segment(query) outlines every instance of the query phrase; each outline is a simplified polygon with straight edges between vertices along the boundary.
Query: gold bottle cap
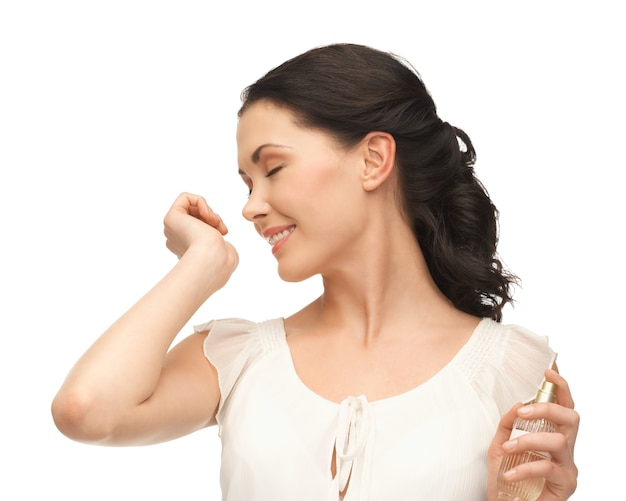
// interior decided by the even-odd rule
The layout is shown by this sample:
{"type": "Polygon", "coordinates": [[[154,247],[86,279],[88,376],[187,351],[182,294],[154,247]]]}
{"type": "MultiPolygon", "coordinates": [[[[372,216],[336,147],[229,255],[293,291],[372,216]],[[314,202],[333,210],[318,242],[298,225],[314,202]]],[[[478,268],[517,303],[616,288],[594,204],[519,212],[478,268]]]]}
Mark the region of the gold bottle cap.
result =
{"type": "Polygon", "coordinates": [[[556,401],[556,385],[548,381],[544,381],[541,388],[538,391],[534,402],[550,402],[552,403],[556,401]]]}

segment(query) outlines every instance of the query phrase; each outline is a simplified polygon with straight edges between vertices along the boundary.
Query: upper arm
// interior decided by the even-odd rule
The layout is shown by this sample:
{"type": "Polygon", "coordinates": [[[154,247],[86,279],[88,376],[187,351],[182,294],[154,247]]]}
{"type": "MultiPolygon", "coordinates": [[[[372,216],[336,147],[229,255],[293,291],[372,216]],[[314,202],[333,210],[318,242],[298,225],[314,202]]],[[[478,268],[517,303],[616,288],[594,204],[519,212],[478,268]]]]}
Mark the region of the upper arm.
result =
{"type": "Polygon", "coordinates": [[[158,383],[152,395],[135,409],[122,428],[115,431],[113,442],[145,444],[167,441],[190,433],[216,423],[215,418],[220,398],[217,371],[204,355],[203,345],[207,332],[193,333],[173,347],[167,354],[158,383]]]}

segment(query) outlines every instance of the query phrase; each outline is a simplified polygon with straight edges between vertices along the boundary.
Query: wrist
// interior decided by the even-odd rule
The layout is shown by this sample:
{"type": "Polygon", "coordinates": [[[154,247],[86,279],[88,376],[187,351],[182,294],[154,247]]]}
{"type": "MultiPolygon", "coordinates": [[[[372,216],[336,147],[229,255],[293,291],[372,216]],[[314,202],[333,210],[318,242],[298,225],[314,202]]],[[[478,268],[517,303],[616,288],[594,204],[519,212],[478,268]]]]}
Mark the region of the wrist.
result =
{"type": "Polygon", "coordinates": [[[180,270],[189,282],[189,286],[198,288],[199,292],[204,291],[205,299],[225,285],[237,264],[236,253],[233,252],[234,256],[226,250],[220,249],[216,252],[215,243],[210,244],[205,242],[192,245],[187,250],[180,258],[176,268],[180,270]]]}

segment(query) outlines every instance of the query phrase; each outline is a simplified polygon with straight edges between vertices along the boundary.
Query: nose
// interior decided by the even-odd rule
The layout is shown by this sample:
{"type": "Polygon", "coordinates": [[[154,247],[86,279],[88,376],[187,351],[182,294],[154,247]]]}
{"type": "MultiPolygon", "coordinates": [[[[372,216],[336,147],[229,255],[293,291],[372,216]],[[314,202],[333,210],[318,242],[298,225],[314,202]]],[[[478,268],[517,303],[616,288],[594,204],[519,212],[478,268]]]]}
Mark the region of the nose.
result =
{"type": "Polygon", "coordinates": [[[262,195],[259,189],[253,190],[242,210],[242,214],[244,218],[251,222],[258,222],[262,218],[268,214],[270,208],[268,203],[262,195]]]}

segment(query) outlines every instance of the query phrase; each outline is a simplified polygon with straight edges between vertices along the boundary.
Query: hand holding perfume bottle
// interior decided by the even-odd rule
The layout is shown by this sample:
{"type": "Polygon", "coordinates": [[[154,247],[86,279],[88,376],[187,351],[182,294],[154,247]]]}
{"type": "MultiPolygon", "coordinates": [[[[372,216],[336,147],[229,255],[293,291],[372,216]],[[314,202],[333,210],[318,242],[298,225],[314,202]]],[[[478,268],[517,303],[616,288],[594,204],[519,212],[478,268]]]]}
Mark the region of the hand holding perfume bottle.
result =
{"type": "MultiPolygon", "coordinates": [[[[549,452],[533,451],[526,451],[518,454],[504,455],[497,478],[498,494],[498,499],[506,501],[535,501],[542,492],[545,482],[545,478],[532,478],[515,482],[508,482],[503,478],[503,474],[521,464],[534,461],[545,460],[552,460],[549,452]]],[[[555,432],[554,424],[545,419],[526,420],[518,417],[514,423],[510,438],[510,440],[527,433],[542,432],[555,432]]],[[[533,402],[556,402],[556,385],[545,380],[533,402]]]]}

